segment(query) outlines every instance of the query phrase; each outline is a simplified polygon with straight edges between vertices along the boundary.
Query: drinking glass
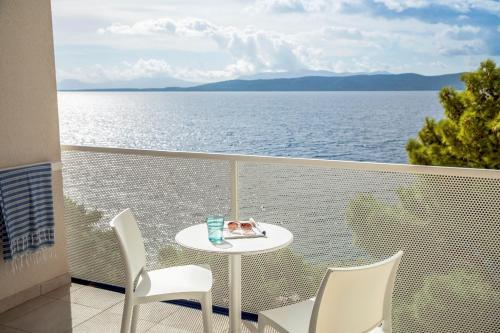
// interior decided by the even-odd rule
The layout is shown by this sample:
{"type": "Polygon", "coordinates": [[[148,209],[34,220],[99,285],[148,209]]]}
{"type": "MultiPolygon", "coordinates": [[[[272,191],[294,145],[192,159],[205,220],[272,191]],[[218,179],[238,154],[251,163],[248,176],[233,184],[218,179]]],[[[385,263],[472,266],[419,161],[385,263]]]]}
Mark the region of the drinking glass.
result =
{"type": "Polygon", "coordinates": [[[223,216],[219,216],[213,215],[215,216],[208,216],[206,220],[208,231],[208,235],[209,241],[216,244],[220,244],[223,240],[223,236],[224,218],[223,216]]]}

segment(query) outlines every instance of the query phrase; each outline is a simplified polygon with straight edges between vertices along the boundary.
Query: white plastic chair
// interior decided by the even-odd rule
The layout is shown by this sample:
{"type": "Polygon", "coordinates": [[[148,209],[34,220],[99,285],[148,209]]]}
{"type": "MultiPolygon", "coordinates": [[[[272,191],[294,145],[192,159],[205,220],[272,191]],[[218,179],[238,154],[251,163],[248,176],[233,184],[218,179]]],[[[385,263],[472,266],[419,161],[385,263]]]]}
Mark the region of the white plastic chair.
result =
{"type": "Polygon", "coordinates": [[[370,265],[348,268],[329,268],[321,284],[316,298],[279,308],[265,311],[259,313],[258,324],[259,333],[265,332],[265,327],[270,326],[279,332],[298,333],[354,333],[381,332],[388,333],[392,331],[391,322],[391,306],[392,294],[397,271],[403,252],[402,251],[383,261],[370,265]]]}
{"type": "Polygon", "coordinates": [[[212,303],[211,298],[212,276],[211,270],[207,267],[191,265],[172,267],[151,271],[145,271],[146,261],[144,243],[136,221],[130,209],[126,209],[112,219],[110,224],[118,238],[122,255],[126,264],[127,279],[125,300],[121,328],[121,333],[136,332],[139,304],[178,299],[195,299],[200,301],[202,308],[204,333],[212,333],[212,303]]]}

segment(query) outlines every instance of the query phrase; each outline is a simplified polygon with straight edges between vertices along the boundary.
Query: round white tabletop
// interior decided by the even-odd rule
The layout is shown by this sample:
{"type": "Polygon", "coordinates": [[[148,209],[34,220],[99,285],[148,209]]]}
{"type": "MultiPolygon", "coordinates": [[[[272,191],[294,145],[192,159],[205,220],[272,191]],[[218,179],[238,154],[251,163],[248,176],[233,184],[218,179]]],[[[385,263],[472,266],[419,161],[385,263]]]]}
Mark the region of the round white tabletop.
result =
{"type": "Polygon", "coordinates": [[[208,230],[206,224],[200,224],[189,227],[179,232],[175,238],[176,242],[183,247],[189,249],[203,252],[227,255],[229,259],[229,285],[230,289],[229,324],[229,332],[234,333],[241,333],[241,256],[270,252],[280,249],[290,244],[293,240],[293,236],[291,232],[284,228],[276,225],[260,223],[259,227],[266,232],[266,237],[231,239],[224,240],[221,244],[213,244],[208,239],[208,230]]]}
{"type": "Polygon", "coordinates": [[[229,239],[225,240],[220,244],[213,244],[208,239],[208,232],[206,224],[198,224],[182,230],[176,235],[175,240],[178,244],[186,248],[199,251],[213,253],[232,255],[240,254],[247,255],[271,252],[282,248],[290,244],[293,240],[293,236],[291,232],[284,228],[273,224],[259,223],[259,226],[266,231],[266,237],[235,239],[229,239]]]}

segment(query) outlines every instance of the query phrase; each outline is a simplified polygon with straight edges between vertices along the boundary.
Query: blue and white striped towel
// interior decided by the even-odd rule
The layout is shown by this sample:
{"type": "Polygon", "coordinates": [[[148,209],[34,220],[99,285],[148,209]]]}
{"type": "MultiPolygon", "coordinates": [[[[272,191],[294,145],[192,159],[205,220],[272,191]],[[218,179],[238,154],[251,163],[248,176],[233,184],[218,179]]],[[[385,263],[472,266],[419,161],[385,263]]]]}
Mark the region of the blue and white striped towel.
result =
{"type": "Polygon", "coordinates": [[[54,221],[52,187],[52,176],[51,163],[0,171],[0,229],[3,246],[3,260],[11,260],[54,244],[54,221]]]}

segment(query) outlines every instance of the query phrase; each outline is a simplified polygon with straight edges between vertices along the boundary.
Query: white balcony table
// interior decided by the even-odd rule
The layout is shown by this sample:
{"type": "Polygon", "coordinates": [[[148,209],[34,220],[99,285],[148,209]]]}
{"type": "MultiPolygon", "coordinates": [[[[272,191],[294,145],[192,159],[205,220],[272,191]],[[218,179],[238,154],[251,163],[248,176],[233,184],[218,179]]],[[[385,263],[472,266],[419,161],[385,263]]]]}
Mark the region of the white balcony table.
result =
{"type": "Polygon", "coordinates": [[[188,249],[198,251],[209,253],[214,253],[228,256],[229,264],[229,282],[230,294],[229,315],[230,333],[241,333],[241,255],[252,255],[270,252],[283,248],[290,244],[293,240],[293,236],[291,232],[284,228],[273,224],[260,223],[260,228],[266,231],[266,237],[224,240],[222,244],[215,245],[208,240],[208,232],[206,224],[200,224],[188,227],[179,232],[175,238],[176,242],[181,246],[188,249]]]}

